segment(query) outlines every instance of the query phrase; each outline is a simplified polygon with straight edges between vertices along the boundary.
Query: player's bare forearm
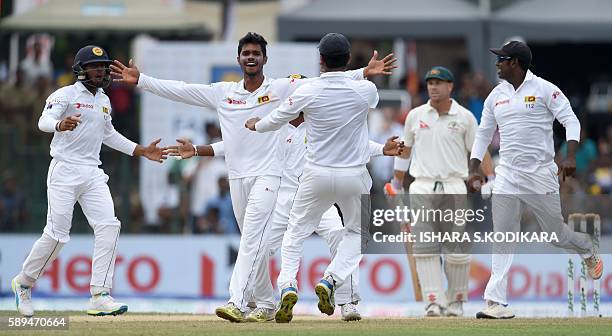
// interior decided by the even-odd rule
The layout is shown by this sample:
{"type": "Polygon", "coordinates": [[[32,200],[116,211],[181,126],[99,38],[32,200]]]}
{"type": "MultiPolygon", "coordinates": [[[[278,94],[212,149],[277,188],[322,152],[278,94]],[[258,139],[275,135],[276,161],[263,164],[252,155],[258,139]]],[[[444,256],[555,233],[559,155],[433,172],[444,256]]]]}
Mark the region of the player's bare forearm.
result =
{"type": "Polygon", "coordinates": [[[471,174],[478,173],[481,163],[481,162],[479,159],[473,158],[471,159],[470,159],[468,167],[469,169],[469,174],[471,174]]]}
{"type": "Polygon", "coordinates": [[[567,142],[567,158],[575,159],[576,153],[578,149],[579,145],[579,143],[575,140],[570,140],[568,141],[567,142]]]}
{"type": "Polygon", "coordinates": [[[210,145],[199,145],[197,146],[196,147],[198,156],[215,156],[215,153],[213,147],[210,145]]]}
{"type": "Polygon", "coordinates": [[[484,156],[482,162],[480,166],[482,173],[486,176],[492,176],[496,173],[494,173],[493,161],[491,157],[489,152],[487,151],[484,156]]]}

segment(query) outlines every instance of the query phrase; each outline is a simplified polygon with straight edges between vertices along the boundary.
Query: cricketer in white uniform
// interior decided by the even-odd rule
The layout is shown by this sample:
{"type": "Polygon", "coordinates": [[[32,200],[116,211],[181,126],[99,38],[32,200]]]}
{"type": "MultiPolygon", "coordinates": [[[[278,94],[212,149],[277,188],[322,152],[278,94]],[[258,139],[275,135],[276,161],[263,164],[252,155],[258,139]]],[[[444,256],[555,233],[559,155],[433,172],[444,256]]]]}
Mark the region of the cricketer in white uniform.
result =
{"type": "MultiPolygon", "coordinates": [[[[287,229],[290,211],[293,204],[306,160],[307,141],[306,134],[306,126],[303,122],[303,115],[288,124],[288,135],[281,146],[284,160],[283,173],[267,244],[270,251],[270,256],[274,255],[281,246],[283,237],[287,229]]],[[[335,293],[336,302],[341,308],[343,320],[348,321],[362,319],[355,305],[361,300],[358,292],[359,274],[356,268],[349,280],[340,285],[335,293]]],[[[314,231],[325,240],[330,248],[332,258],[336,255],[338,246],[342,237],[344,227],[340,215],[336,206],[331,206],[323,215],[320,223],[314,231]]],[[[274,293],[270,281],[269,268],[263,267],[258,274],[254,295],[257,302],[262,302],[274,301],[274,293]]],[[[386,155],[395,155],[391,152],[401,146],[390,138],[385,145],[370,141],[369,146],[370,157],[386,155]]],[[[258,307],[246,317],[246,321],[253,322],[261,322],[274,319],[275,310],[269,310],[258,307]]],[[[212,144],[215,157],[224,155],[223,142],[212,144]]]]}
{"type": "Polygon", "coordinates": [[[306,154],[307,161],[290,214],[288,228],[283,238],[281,271],[277,281],[281,294],[281,305],[275,317],[277,322],[289,322],[292,317],[292,310],[298,298],[296,278],[304,240],[314,232],[324,213],[336,202],[343,215],[345,229],[337,253],[324,273],[324,277],[315,288],[321,312],[332,315],[335,307],[333,296],[334,289],[349,278],[361,260],[361,211],[369,211],[369,200],[362,202],[362,195],[369,195],[371,179],[365,165],[369,161],[367,117],[370,108],[374,108],[379,100],[376,85],[368,81],[354,81],[344,73],[350,57],[350,44],[342,34],[330,33],[322,38],[319,45],[323,74],[298,89],[278,108],[262,119],[254,118],[248,120],[245,126],[256,132],[268,132],[280,129],[288,122],[304,112],[307,136],[309,143],[306,154]]]}
{"type": "MultiPolygon", "coordinates": [[[[500,161],[496,171],[496,178],[493,189],[492,207],[494,232],[520,232],[520,220],[523,209],[533,211],[543,232],[555,232],[559,240],[554,245],[579,254],[586,262],[590,276],[595,279],[601,277],[603,266],[601,259],[593,250],[593,244],[589,235],[571,231],[563,221],[559,193],[558,171],[564,177],[573,175],[575,168],[575,150],[579,144],[580,124],[564,94],[553,84],[533,74],[528,68],[531,63],[532,53],[524,42],[512,41],[497,49],[490,49],[497,57],[498,74],[502,81],[494,88],[485,101],[480,127],[477,132],[471,156],[469,185],[483,179],[476,171],[497,127],[500,133],[500,161]],[[554,161],[553,126],[555,118],[565,127],[568,144],[568,157],[559,170],[554,161]]],[[[484,298],[487,302],[487,307],[477,314],[477,318],[511,318],[515,315],[507,306],[507,289],[508,273],[513,260],[514,244],[503,243],[493,245],[491,276],[485,291],[484,298]]]]}
{"type": "MultiPolygon", "coordinates": [[[[241,233],[239,250],[229,286],[230,298],[227,305],[217,308],[216,313],[219,317],[235,322],[243,321],[249,299],[252,295],[257,270],[267,264],[268,255],[262,247],[266,242],[282,173],[282,159],[279,148],[281,132],[262,134],[250,132],[243,127],[245,120],[254,116],[263,117],[267,115],[298,87],[311,79],[300,80],[293,78],[272,79],[263,75],[263,66],[267,62],[266,51],[267,42],[259,34],[249,33],[239,41],[237,60],[244,73],[244,79],[239,82],[222,82],[210,84],[187,84],[181,81],[161,80],[142,74],[131,63],[129,68],[117,61],[111,66],[112,74],[118,81],[130,84],[137,84],[139,88],[162,97],[187,104],[212,108],[217,111],[224,142],[225,154],[233,208],[241,233]]],[[[365,68],[348,72],[347,75],[354,79],[362,79],[368,74],[365,68]]],[[[257,304],[269,309],[274,308],[274,302],[263,302],[257,304]]],[[[381,60],[376,63],[382,66],[381,60]]]]}
{"type": "MultiPolygon", "coordinates": [[[[467,205],[465,196],[467,192],[465,181],[468,177],[468,159],[478,125],[475,116],[450,97],[453,87],[454,77],[451,71],[441,66],[435,66],[427,72],[425,79],[430,100],[426,103],[410,111],[405,122],[404,139],[407,149],[398,160],[392,183],[399,191],[403,182],[406,168],[400,169],[401,161],[411,157],[409,174],[416,179],[409,186],[410,206],[417,209],[422,206],[426,209],[448,208],[453,209],[465,209],[467,205]]],[[[469,270],[471,255],[466,253],[451,252],[440,243],[426,243],[417,241],[412,245],[423,296],[426,301],[426,316],[463,316],[463,302],[467,302],[468,290],[469,270]],[[442,254],[444,259],[444,271],[448,284],[446,294],[443,290],[443,277],[440,259],[442,254]]],[[[419,222],[410,229],[418,238],[420,232],[463,231],[464,226],[435,222],[419,222]]]]}
{"type": "Polygon", "coordinates": [[[37,126],[44,132],[54,133],[50,148],[51,160],[47,178],[47,191],[48,201],[47,222],[42,235],[35,243],[23,266],[21,273],[13,279],[12,286],[16,296],[17,309],[26,317],[34,314],[31,297],[31,288],[39,277],[54,260],[64,245],[68,243],[74,205],[78,201],[94,233],[94,248],[92,262],[91,297],[87,313],[91,315],[117,315],[127,311],[127,305],[117,302],[109,295],[113,284],[113,273],[121,224],[115,215],[113,201],[107,184],[108,176],[98,167],[101,163],[99,155],[102,143],[127,155],[144,156],[151,160],[161,162],[165,157],[157,146],[159,139],[145,147],[130,141],[115,130],[111,122],[111,105],[108,97],[103,90],[111,81],[108,65],[112,62],[102,48],[95,46],[85,46],[76,54],[73,70],[77,77],[77,83],[59,89],[49,96],[37,126]]]}

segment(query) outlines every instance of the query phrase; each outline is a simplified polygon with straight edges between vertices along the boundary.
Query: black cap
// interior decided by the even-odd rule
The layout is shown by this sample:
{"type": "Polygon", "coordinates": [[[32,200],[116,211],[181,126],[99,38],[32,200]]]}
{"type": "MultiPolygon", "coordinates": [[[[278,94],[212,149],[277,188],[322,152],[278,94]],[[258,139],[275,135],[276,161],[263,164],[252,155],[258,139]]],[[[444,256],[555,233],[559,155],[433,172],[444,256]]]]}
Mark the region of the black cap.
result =
{"type": "Polygon", "coordinates": [[[321,55],[329,56],[333,56],[350,54],[350,44],[348,40],[344,35],[337,33],[327,33],[320,41],[318,47],[319,51],[321,55]]]}
{"type": "Polygon", "coordinates": [[[88,45],[80,49],[75,56],[73,69],[78,66],[82,67],[87,64],[99,62],[106,63],[112,63],[112,61],[109,57],[106,51],[100,47],[92,45],[88,45]]]}
{"type": "Polygon", "coordinates": [[[494,48],[488,49],[493,53],[497,55],[511,57],[516,58],[520,61],[528,66],[531,64],[532,58],[532,54],[530,48],[524,42],[516,41],[510,41],[502,46],[501,48],[494,48]]]}

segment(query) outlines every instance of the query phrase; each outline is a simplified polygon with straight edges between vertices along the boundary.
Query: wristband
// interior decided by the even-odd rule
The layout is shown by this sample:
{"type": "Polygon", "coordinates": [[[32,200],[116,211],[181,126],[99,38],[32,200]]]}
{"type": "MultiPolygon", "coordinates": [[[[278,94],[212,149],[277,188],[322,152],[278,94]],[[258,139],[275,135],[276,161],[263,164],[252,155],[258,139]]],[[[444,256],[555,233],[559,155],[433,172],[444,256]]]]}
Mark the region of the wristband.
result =
{"type": "Polygon", "coordinates": [[[194,156],[199,156],[197,146],[194,144],[192,144],[193,148],[194,148],[194,152],[195,152],[194,156]]]}
{"type": "Polygon", "coordinates": [[[405,172],[409,169],[410,165],[410,159],[406,159],[399,157],[395,157],[394,164],[394,170],[405,172]]]}

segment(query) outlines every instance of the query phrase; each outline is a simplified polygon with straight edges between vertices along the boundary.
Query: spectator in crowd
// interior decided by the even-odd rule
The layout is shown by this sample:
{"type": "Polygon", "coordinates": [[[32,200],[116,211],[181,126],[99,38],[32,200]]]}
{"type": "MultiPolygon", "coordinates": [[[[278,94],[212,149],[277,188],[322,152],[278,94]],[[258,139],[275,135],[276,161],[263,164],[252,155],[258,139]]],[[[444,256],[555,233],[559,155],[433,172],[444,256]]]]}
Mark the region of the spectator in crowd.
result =
{"type": "MultiPolygon", "coordinates": [[[[588,170],[589,166],[597,157],[597,146],[595,142],[587,136],[586,126],[581,129],[579,146],[576,152],[576,171],[578,179],[583,180],[588,170]]],[[[557,154],[558,162],[560,162],[566,158],[567,154],[567,142],[564,142],[561,146],[559,151],[557,154]]]]}
{"type": "Polygon", "coordinates": [[[209,207],[206,212],[204,216],[197,218],[194,229],[194,234],[220,234],[224,233],[223,228],[227,225],[223,221],[220,215],[220,209],[216,207],[209,207]]]}
{"type": "Polygon", "coordinates": [[[51,80],[53,75],[53,66],[49,57],[49,53],[44,50],[41,42],[37,39],[35,39],[31,47],[27,49],[25,59],[21,61],[20,69],[24,72],[26,85],[29,87],[33,86],[39,76],[45,77],[51,80]]]}
{"type": "MultiPolygon", "coordinates": [[[[397,122],[399,112],[397,108],[391,107],[383,107],[381,111],[379,110],[371,112],[371,119],[380,118],[381,120],[375,123],[372,123],[373,128],[370,132],[370,139],[378,143],[385,143],[388,138],[394,135],[403,134],[403,126],[397,122]]],[[[389,181],[393,176],[394,157],[390,156],[373,157],[370,163],[370,168],[373,184],[375,190],[381,190],[385,183],[389,181]]]]}
{"type": "Polygon", "coordinates": [[[59,87],[70,85],[75,82],[75,76],[72,67],[74,63],[74,54],[69,53],[64,56],[64,66],[57,75],[56,84],[59,87]]]}
{"type": "Polygon", "coordinates": [[[18,227],[23,227],[27,219],[26,198],[24,194],[18,190],[16,176],[11,171],[6,171],[2,177],[2,185],[0,191],[0,232],[15,231],[18,227]]]}
{"type": "Polygon", "coordinates": [[[589,186],[589,192],[596,195],[601,194],[612,194],[612,124],[607,129],[605,134],[601,137],[598,144],[599,152],[598,159],[594,160],[590,167],[588,180],[589,186]]]}
{"type": "Polygon", "coordinates": [[[29,131],[24,141],[29,144],[33,145],[37,145],[41,144],[48,145],[52,138],[50,133],[41,132],[38,128],[37,122],[42,114],[45,107],[46,99],[56,90],[49,78],[42,76],[38,77],[32,90],[33,94],[31,108],[31,112],[26,123],[30,125],[29,131]]]}
{"type": "MultiPolygon", "coordinates": [[[[31,127],[28,123],[28,120],[31,116],[32,106],[35,96],[34,91],[30,90],[25,84],[25,76],[22,70],[18,70],[13,83],[3,85],[0,89],[0,122],[5,125],[10,125],[15,128],[21,137],[31,127]]],[[[43,108],[41,107],[41,112],[43,108]]]]}
{"type": "Polygon", "coordinates": [[[229,190],[229,183],[227,177],[223,176],[218,179],[218,184],[219,192],[218,196],[214,198],[209,201],[206,207],[206,213],[211,208],[218,208],[219,212],[220,222],[224,225],[221,232],[228,234],[235,234],[239,233],[237,222],[234,216],[234,213],[232,207],[232,203],[229,190]]]}

